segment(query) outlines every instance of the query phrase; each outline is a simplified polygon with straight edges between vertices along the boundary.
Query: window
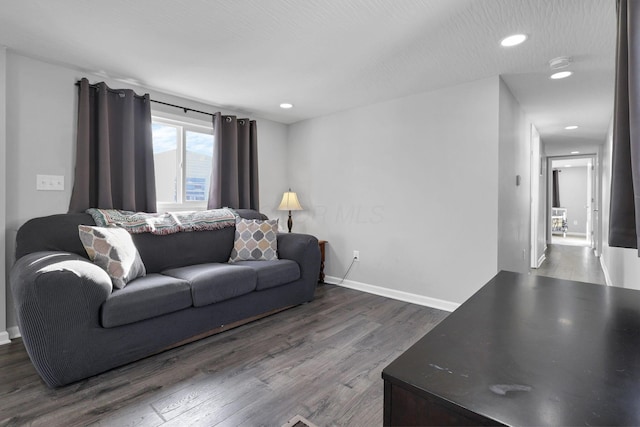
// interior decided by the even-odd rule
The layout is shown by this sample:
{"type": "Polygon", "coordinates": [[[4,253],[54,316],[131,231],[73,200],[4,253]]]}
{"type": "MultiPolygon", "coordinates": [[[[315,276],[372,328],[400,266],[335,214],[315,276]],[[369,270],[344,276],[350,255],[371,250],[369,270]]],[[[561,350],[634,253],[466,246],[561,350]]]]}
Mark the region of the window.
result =
{"type": "Polygon", "coordinates": [[[211,125],[208,126],[154,116],[152,122],[153,145],[155,168],[156,190],[158,210],[191,210],[206,209],[211,171],[213,151],[213,133],[211,125]]]}

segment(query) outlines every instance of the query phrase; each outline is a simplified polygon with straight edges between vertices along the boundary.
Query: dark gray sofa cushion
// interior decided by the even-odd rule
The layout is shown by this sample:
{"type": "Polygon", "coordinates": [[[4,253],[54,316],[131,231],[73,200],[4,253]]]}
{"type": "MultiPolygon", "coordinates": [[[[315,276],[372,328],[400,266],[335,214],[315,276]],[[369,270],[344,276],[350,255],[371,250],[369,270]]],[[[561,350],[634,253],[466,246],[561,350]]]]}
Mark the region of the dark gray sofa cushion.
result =
{"type": "Polygon", "coordinates": [[[101,312],[101,322],[103,327],[108,328],[119,326],[177,311],[192,306],[191,287],[187,281],[159,274],[150,274],[131,281],[124,289],[115,289],[103,304],[101,312]]]}
{"type": "Polygon", "coordinates": [[[264,261],[239,261],[232,264],[234,265],[248,267],[255,271],[257,275],[257,283],[256,290],[261,290],[283,285],[294,281],[300,278],[300,270],[299,266],[295,261],[283,259],[278,260],[264,261]]]}
{"type": "MultiPolygon", "coordinates": [[[[146,269],[147,273],[158,273],[165,270],[206,263],[227,263],[234,244],[235,227],[228,227],[223,229],[191,232],[182,232],[166,235],[156,235],[149,233],[134,234],[132,236],[146,269]]],[[[242,218],[251,219],[266,219],[266,216],[256,211],[248,209],[238,209],[234,211],[242,218]]]]}
{"type": "Polygon", "coordinates": [[[252,292],[256,289],[257,275],[253,269],[247,267],[218,263],[208,263],[167,270],[163,271],[162,274],[184,280],[190,284],[193,306],[200,307],[236,297],[252,292]]]}
{"type": "Polygon", "coordinates": [[[165,270],[206,263],[219,263],[228,261],[234,243],[235,227],[228,227],[223,229],[202,231],[182,232],[166,235],[157,235],[149,233],[134,234],[132,237],[148,272],[160,273],[165,270]]]}

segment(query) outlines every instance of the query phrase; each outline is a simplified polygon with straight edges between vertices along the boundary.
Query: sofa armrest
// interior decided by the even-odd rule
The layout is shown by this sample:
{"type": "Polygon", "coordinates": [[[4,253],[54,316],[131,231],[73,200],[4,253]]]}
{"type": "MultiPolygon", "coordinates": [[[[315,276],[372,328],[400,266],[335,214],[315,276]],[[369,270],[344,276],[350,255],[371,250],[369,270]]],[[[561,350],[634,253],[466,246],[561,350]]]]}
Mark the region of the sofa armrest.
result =
{"type": "Polygon", "coordinates": [[[64,357],[69,364],[82,360],[84,349],[77,344],[90,336],[92,331],[100,327],[100,308],[102,304],[112,292],[112,283],[107,273],[99,267],[81,256],[66,252],[48,251],[50,252],[35,252],[24,256],[15,263],[10,272],[10,284],[18,322],[25,346],[37,370],[49,385],[57,385],[60,381],[60,374],[55,366],[60,365],[54,361],[64,357]]]}
{"type": "Polygon", "coordinates": [[[301,271],[301,278],[315,289],[319,276],[321,259],[320,250],[317,238],[311,235],[295,233],[279,233],[277,238],[279,258],[293,260],[298,263],[301,271]]]}

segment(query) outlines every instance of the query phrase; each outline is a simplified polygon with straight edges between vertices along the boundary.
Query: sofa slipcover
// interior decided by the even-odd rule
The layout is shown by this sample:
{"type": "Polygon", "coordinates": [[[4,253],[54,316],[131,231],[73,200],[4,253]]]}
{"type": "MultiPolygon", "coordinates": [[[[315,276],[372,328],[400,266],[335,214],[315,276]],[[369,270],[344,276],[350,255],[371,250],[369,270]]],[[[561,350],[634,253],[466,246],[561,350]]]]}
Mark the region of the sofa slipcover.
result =
{"type": "MultiPolygon", "coordinates": [[[[320,252],[317,239],[309,235],[293,233],[277,234],[279,265],[253,264],[242,265],[226,264],[234,242],[235,227],[230,227],[217,230],[185,232],[161,236],[142,234],[132,236],[149,275],[130,281],[124,289],[115,290],[107,273],[89,260],[78,236],[78,224],[96,225],[89,214],[60,214],[29,220],[18,230],[16,242],[16,261],[10,272],[10,284],[18,323],[24,344],[37,372],[49,387],[60,387],[205,336],[287,308],[313,300],[320,267],[320,252]],[[199,279],[196,273],[201,265],[219,264],[238,270],[221,279],[226,285],[215,289],[216,274],[208,273],[211,281],[199,279]],[[173,276],[160,273],[174,270],[173,276]],[[180,275],[174,271],[185,268],[180,275]],[[229,289],[231,283],[239,289],[229,289]],[[184,273],[194,266],[191,274],[184,273]]],[[[236,210],[240,217],[252,219],[266,219],[256,211],[236,210]]]]}

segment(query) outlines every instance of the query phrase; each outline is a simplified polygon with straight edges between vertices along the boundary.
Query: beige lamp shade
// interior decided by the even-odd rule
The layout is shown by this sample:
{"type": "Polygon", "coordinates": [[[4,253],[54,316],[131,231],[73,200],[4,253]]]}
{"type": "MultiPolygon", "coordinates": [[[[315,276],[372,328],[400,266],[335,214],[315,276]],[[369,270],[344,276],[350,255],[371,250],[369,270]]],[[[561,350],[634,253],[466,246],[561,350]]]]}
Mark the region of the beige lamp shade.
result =
{"type": "Polygon", "coordinates": [[[298,200],[297,193],[289,191],[283,194],[282,200],[277,210],[293,211],[294,210],[303,210],[298,200]]]}

